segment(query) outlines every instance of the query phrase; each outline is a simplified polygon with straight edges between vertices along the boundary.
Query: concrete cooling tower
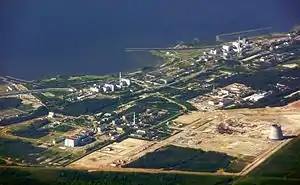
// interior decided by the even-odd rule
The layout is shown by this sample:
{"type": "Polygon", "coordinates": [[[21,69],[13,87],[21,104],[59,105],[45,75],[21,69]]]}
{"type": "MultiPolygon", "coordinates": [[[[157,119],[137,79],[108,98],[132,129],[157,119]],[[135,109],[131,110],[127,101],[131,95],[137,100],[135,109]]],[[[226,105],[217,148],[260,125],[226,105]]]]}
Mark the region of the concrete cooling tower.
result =
{"type": "Polygon", "coordinates": [[[270,133],[269,135],[269,139],[274,140],[282,140],[283,138],[282,130],[281,129],[281,125],[277,124],[273,124],[271,127],[270,133]]]}

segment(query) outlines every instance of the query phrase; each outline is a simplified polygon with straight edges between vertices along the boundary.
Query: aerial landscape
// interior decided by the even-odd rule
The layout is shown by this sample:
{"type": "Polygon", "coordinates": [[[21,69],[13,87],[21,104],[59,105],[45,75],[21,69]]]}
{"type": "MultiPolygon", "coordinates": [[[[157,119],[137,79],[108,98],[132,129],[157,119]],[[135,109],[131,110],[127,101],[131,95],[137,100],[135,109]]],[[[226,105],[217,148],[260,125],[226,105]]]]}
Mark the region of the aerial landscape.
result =
{"type": "Polygon", "coordinates": [[[272,0],[260,1],[260,6],[249,1],[240,4],[240,0],[180,2],[173,1],[147,2],[117,2],[91,1],[87,3],[73,1],[69,4],[61,1],[18,1],[14,4],[9,1],[0,2],[0,7],[4,7],[1,16],[0,53],[0,185],[58,185],[62,184],[83,185],[182,185],[300,185],[300,32],[298,2],[291,0],[279,3],[272,0]]]}
{"type": "MultiPolygon", "coordinates": [[[[160,66],[144,67],[134,71],[101,76],[92,75],[74,76],[59,76],[29,81],[9,76],[1,76],[1,122],[1,156],[2,170],[23,169],[83,170],[92,173],[97,172],[167,174],[217,176],[216,182],[224,184],[229,183],[241,184],[257,174],[280,173],[267,165],[266,160],[276,160],[276,156],[270,159],[278,151],[295,147],[291,143],[297,143],[300,130],[300,80],[300,28],[296,25],[290,32],[264,34],[270,28],[261,28],[216,36],[216,41],[209,44],[204,44],[197,40],[165,48],[126,48],[127,52],[140,51],[138,52],[150,51],[153,55],[161,57],[164,61],[160,66]]],[[[284,175],[285,180],[291,179],[298,182],[296,170],[284,175]]]]}

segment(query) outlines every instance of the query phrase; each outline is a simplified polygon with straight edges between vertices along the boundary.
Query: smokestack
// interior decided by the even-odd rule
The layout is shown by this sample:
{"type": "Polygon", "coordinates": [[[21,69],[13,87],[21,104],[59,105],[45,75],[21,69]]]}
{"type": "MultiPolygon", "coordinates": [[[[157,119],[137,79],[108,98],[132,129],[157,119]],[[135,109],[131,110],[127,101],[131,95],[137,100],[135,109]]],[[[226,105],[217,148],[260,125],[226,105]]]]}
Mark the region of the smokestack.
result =
{"type": "Polygon", "coordinates": [[[135,125],[136,121],[135,112],[133,112],[133,125],[135,125]]]}
{"type": "Polygon", "coordinates": [[[282,140],[284,138],[282,133],[281,126],[282,125],[277,124],[273,124],[272,126],[271,124],[270,136],[269,134],[269,139],[274,140],[282,140]]]}

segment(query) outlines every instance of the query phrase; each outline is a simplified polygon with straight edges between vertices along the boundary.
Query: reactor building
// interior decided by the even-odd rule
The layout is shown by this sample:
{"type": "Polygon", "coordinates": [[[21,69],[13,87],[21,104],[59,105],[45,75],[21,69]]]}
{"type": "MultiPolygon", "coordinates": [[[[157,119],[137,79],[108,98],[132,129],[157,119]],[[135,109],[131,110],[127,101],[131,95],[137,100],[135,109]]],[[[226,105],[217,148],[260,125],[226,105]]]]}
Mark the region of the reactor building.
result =
{"type": "Polygon", "coordinates": [[[272,140],[282,140],[284,138],[283,135],[282,131],[281,126],[280,124],[272,124],[271,127],[270,133],[268,138],[272,140]]]}

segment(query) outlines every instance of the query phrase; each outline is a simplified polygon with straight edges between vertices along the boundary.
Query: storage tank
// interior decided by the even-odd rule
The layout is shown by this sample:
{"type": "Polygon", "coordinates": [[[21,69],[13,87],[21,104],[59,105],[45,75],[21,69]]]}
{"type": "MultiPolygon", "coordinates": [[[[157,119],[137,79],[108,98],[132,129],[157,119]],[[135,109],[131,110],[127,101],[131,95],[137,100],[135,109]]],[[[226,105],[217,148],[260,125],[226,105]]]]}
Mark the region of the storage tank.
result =
{"type": "Polygon", "coordinates": [[[269,138],[269,139],[274,140],[282,140],[283,138],[282,130],[281,129],[281,125],[279,124],[272,124],[271,127],[269,138]]]}

